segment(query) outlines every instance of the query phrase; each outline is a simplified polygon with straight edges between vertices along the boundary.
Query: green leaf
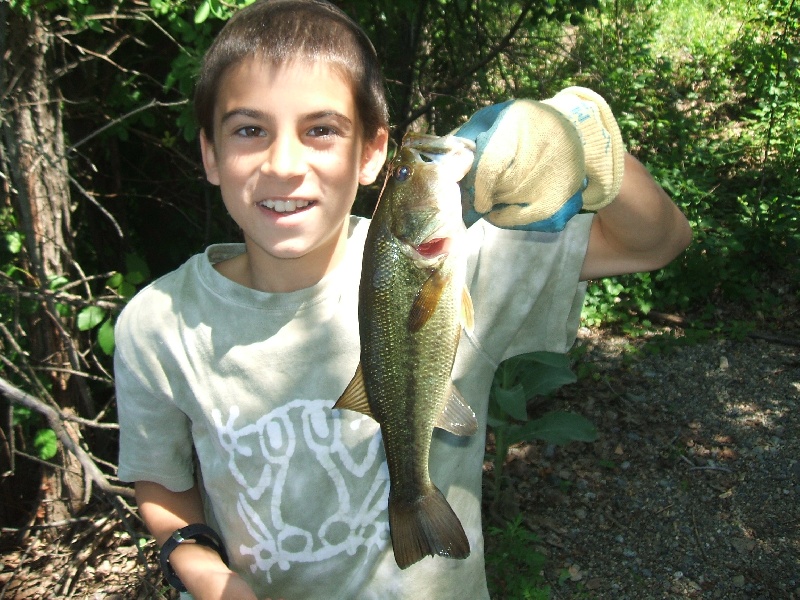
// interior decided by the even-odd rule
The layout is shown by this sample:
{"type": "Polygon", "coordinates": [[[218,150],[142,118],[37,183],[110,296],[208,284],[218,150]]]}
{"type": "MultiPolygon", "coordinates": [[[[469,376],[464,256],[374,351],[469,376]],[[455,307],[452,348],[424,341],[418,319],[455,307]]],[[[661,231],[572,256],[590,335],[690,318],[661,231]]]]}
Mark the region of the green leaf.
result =
{"type": "Polygon", "coordinates": [[[524,441],[529,441],[535,439],[540,439],[552,444],[561,445],[574,441],[591,442],[597,440],[597,432],[593,424],[581,415],[573,413],[555,411],[546,414],[521,426],[511,428],[508,434],[508,445],[524,441]]]}
{"type": "Polygon", "coordinates": [[[27,425],[33,418],[34,413],[30,408],[18,405],[14,405],[13,408],[12,418],[12,422],[14,426],[21,425],[27,425]]]}
{"type": "Polygon", "coordinates": [[[518,420],[523,421],[527,421],[528,417],[526,407],[528,398],[525,393],[522,385],[517,385],[510,389],[504,389],[498,386],[493,388],[493,392],[494,398],[498,405],[505,413],[518,420]]]}
{"type": "Polygon", "coordinates": [[[112,321],[109,319],[104,322],[98,330],[97,335],[97,341],[100,347],[107,356],[112,356],[115,348],[115,340],[114,327],[112,321]]]}
{"type": "Polygon", "coordinates": [[[22,249],[23,242],[23,238],[20,232],[13,231],[5,234],[5,238],[8,250],[13,254],[18,254],[22,249]]]}
{"type": "Polygon", "coordinates": [[[58,442],[56,434],[53,430],[48,428],[49,429],[41,429],[37,431],[34,437],[33,443],[39,457],[43,460],[49,460],[56,455],[58,448],[58,442]]]}
{"type": "Polygon", "coordinates": [[[204,0],[197,10],[194,17],[194,24],[200,24],[207,20],[210,14],[210,9],[211,9],[209,0],[204,0]]]}
{"type": "Polygon", "coordinates": [[[78,329],[82,331],[87,331],[92,329],[101,323],[106,318],[106,311],[100,307],[94,306],[89,306],[80,311],[77,321],[78,329]]]}
{"type": "Polygon", "coordinates": [[[122,273],[117,272],[112,275],[106,282],[107,287],[114,289],[118,288],[122,284],[124,280],[122,273]]]}
{"type": "Polygon", "coordinates": [[[136,292],[136,287],[124,280],[120,285],[117,290],[118,294],[123,298],[130,298],[134,296],[136,292]]]}
{"type": "Polygon", "coordinates": [[[48,286],[50,290],[57,290],[70,282],[66,277],[62,276],[54,276],[50,278],[48,286]]]}
{"type": "Polygon", "coordinates": [[[515,356],[508,360],[509,367],[513,369],[517,378],[517,383],[522,386],[527,400],[536,396],[548,395],[563,386],[575,382],[577,378],[570,368],[570,360],[566,355],[552,352],[533,352],[515,356]]]}
{"type": "Polygon", "coordinates": [[[142,257],[136,254],[128,254],[126,257],[126,264],[127,272],[125,276],[125,280],[132,285],[138,285],[144,282],[150,278],[150,272],[146,263],[142,257]]]}

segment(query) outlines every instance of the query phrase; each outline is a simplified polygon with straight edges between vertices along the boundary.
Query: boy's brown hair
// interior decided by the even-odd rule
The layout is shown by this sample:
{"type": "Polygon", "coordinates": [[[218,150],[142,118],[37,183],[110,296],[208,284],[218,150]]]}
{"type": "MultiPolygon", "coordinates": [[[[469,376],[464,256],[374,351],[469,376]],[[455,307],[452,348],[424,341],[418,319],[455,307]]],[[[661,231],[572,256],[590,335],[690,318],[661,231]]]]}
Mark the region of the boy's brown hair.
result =
{"type": "Polygon", "coordinates": [[[365,139],[372,140],[381,128],[388,128],[388,116],[383,77],[375,50],[364,31],[342,11],[324,0],[260,0],[236,13],[223,28],[205,55],[194,94],[194,108],[198,123],[209,140],[213,140],[213,119],[218,89],[223,76],[229,68],[248,58],[260,58],[276,66],[296,59],[302,62],[324,62],[341,73],[352,85],[356,108],[365,139]]]}

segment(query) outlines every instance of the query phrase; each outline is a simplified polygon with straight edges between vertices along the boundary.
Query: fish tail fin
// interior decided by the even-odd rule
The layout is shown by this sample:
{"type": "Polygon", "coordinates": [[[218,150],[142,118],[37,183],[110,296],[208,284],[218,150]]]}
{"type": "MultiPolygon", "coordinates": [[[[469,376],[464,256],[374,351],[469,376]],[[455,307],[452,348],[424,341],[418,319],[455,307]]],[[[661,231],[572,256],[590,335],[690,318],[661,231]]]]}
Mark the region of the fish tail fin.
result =
{"type": "Polygon", "coordinates": [[[469,556],[470,546],[460,521],[439,489],[431,484],[429,491],[416,501],[408,503],[389,499],[389,511],[390,529],[396,563],[403,570],[426,556],[438,555],[450,558],[464,559],[469,556]]]}

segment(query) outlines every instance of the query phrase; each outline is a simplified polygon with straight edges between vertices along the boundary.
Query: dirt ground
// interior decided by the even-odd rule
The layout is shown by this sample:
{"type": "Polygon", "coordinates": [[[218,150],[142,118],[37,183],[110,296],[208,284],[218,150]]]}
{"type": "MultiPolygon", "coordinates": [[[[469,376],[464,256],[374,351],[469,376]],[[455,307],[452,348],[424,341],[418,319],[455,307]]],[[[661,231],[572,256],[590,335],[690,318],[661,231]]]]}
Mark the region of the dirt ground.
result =
{"type": "MultiPolygon", "coordinates": [[[[687,345],[665,344],[583,329],[578,342],[586,348],[581,363],[589,374],[558,392],[554,400],[534,410],[570,410],[584,415],[598,427],[598,441],[557,447],[538,442],[513,447],[505,468],[512,482],[504,510],[520,516],[525,527],[538,537],[537,548],[547,557],[543,573],[556,599],[611,598],[617,600],[651,598],[800,599],[800,410],[800,347],[747,337],[687,345]]],[[[21,530],[3,529],[1,542],[0,599],[55,598],[107,599],[174,598],[157,573],[155,545],[141,536],[135,521],[99,500],[83,517],[57,527],[21,530]]],[[[486,480],[490,485],[493,475],[487,461],[486,480]]]]}
{"type": "MultiPolygon", "coordinates": [[[[650,598],[800,599],[800,347],[751,338],[707,342],[699,345],[665,347],[657,354],[642,349],[646,342],[583,331],[581,342],[595,375],[560,391],[555,403],[545,408],[575,411],[589,418],[598,428],[599,439],[592,444],[574,443],[560,449],[539,442],[514,448],[506,467],[514,482],[516,504],[525,525],[540,538],[540,551],[546,555],[545,574],[554,598],[612,598],[616,600],[650,598]]],[[[781,338],[798,343],[800,336],[781,338]]]]}

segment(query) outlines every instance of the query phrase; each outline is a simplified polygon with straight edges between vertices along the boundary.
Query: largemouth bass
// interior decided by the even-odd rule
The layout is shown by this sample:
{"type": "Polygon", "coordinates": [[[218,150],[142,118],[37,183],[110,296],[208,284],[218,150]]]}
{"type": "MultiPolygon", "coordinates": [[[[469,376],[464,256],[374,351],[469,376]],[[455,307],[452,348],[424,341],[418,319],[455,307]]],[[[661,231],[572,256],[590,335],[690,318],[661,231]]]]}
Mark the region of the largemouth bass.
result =
{"type": "Polygon", "coordinates": [[[459,435],[470,435],[477,430],[477,419],[452,382],[451,373],[462,326],[472,327],[472,303],[465,286],[466,264],[465,233],[458,182],[472,165],[474,146],[469,141],[449,136],[443,138],[410,134],[404,140],[389,168],[387,179],[367,234],[359,292],[360,363],[354,377],[334,407],[354,410],[373,416],[380,425],[390,475],[389,524],[395,559],[401,570],[431,554],[465,559],[471,550],[462,525],[441,491],[432,483],[427,466],[434,426],[459,435]]]}

